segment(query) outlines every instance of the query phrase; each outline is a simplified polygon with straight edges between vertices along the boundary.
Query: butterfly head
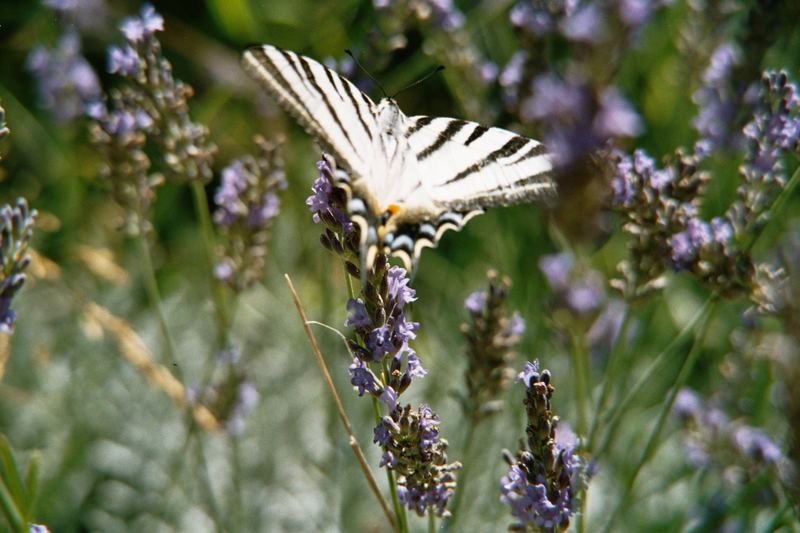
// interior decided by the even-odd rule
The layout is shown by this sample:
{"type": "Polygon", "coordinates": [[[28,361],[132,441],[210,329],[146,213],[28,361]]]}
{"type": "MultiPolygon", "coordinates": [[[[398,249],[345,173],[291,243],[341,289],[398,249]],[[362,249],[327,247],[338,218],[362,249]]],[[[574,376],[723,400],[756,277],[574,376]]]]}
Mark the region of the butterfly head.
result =
{"type": "Polygon", "coordinates": [[[392,98],[384,97],[377,106],[376,111],[378,124],[381,131],[391,131],[395,129],[400,122],[403,115],[398,105],[392,98]]]}

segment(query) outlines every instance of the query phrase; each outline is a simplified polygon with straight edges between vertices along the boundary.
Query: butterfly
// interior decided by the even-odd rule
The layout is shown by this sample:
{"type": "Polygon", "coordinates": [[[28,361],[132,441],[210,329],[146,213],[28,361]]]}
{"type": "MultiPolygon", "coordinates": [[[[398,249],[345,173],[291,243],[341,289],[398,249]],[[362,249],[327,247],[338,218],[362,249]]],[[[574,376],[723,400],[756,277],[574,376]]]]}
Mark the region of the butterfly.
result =
{"type": "Polygon", "coordinates": [[[245,69],[334,159],[347,176],[348,209],[351,219],[361,230],[362,261],[370,265],[379,251],[401,258],[407,270],[415,269],[422,249],[436,245],[446,230],[460,230],[468,220],[490,207],[525,203],[556,196],[551,159],[541,143],[506,130],[459,119],[428,116],[406,116],[393,99],[385,97],[377,104],[348,80],[313,59],[270,45],[256,45],[244,51],[242,62],[245,69]]]}

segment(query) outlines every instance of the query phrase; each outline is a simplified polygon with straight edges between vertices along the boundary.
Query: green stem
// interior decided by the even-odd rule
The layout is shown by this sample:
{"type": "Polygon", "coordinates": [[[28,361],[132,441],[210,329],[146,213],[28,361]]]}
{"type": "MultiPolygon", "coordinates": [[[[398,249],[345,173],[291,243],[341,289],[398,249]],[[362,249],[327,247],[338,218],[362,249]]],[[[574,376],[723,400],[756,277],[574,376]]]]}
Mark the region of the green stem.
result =
{"type": "Polygon", "coordinates": [[[659,438],[676,397],[686,381],[692,370],[701,350],[707,331],[707,327],[710,322],[711,311],[717,299],[716,293],[709,300],[709,310],[702,322],[698,323],[698,330],[695,335],[695,339],[690,350],[683,360],[678,374],[670,389],[666,400],[662,406],[655,424],[650,434],[641,457],[626,481],[620,501],[603,531],[610,531],[621,512],[625,508],[639,473],[652,457],[659,443],[659,438]]]}
{"type": "Polygon", "coordinates": [[[784,205],[791,196],[794,189],[800,182],[800,167],[798,167],[784,188],[780,192],[769,209],[770,217],[766,224],[764,224],[752,238],[744,250],[745,253],[750,251],[750,250],[764,233],[764,231],[772,221],[782,218],[779,215],[784,205]]]}
{"type": "Polygon", "coordinates": [[[621,368],[621,364],[622,356],[625,350],[628,332],[631,322],[631,314],[629,310],[626,306],[621,326],[608,360],[607,372],[602,387],[600,396],[595,409],[594,415],[592,419],[587,442],[587,449],[591,450],[594,444],[597,431],[599,427],[599,422],[611,391],[611,383],[618,384],[617,375],[621,368]]]}
{"type": "Polygon", "coordinates": [[[436,533],[436,518],[433,507],[428,507],[428,533],[436,533]]]}
{"type": "Polygon", "coordinates": [[[235,436],[229,434],[229,440],[231,448],[231,464],[232,492],[231,496],[232,500],[230,504],[231,512],[230,531],[235,532],[243,530],[243,520],[241,482],[240,453],[239,439],[235,436]]]}
{"type": "Polygon", "coordinates": [[[215,253],[214,248],[215,239],[208,206],[208,201],[204,186],[197,180],[193,180],[191,188],[196,211],[199,218],[204,245],[206,268],[211,286],[217,322],[217,347],[224,347],[228,340],[231,321],[228,310],[228,305],[225,288],[214,276],[215,253]]]}
{"type": "Polygon", "coordinates": [[[476,424],[471,418],[467,425],[464,439],[464,446],[462,455],[464,459],[463,463],[458,475],[458,482],[456,486],[456,490],[450,510],[451,517],[443,521],[443,530],[448,531],[454,528],[459,516],[458,512],[466,490],[466,485],[467,475],[469,471],[468,467],[472,462],[470,459],[476,424]]]}
{"type": "MultiPolygon", "coordinates": [[[[140,247],[143,260],[143,278],[148,297],[152,305],[155,307],[160,329],[163,336],[168,357],[173,363],[177,363],[176,350],[170,333],[162,306],[162,302],[149,247],[146,236],[141,236],[136,239],[140,247]]],[[[180,367],[176,365],[177,371],[180,374],[180,367]]]]}
{"type": "Polygon", "coordinates": [[[194,440],[197,444],[197,459],[199,466],[197,473],[202,480],[201,485],[205,490],[207,503],[210,510],[212,519],[214,522],[216,530],[221,533],[226,529],[221,525],[223,524],[221,512],[217,504],[208,470],[208,465],[202,443],[202,436],[194,440]]]}
{"type": "Polygon", "coordinates": [[[575,394],[577,413],[577,432],[580,436],[586,434],[587,403],[588,391],[587,353],[582,337],[573,334],[571,335],[573,359],[575,387],[575,394]]]}
{"type": "Polygon", "coordinates": [[[676,347],[683,343],[695,328],[698,323],[710,310],[714,301],[716,301],[716,295],[712,295],[690,320],[677,336],[663,349],[644,372],[634,386],[630,388],[623,400],[616,404],[611,412],[604,437],[597,447],[591,451],[596,459],[602,457],[607,449],[619,423],[626,412],[627,408],[670,358],[676,347]]]}

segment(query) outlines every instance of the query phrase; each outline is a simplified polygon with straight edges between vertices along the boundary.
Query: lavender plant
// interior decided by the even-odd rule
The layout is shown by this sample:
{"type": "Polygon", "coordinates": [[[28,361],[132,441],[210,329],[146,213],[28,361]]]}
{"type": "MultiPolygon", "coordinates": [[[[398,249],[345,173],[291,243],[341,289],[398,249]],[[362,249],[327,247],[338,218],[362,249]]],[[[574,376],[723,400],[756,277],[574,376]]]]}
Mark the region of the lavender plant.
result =
{"type": "MultiPolygon", "coordinates": [[[[30,263],[31,259],[28,253],[30,242],[32,238],[37,211],[28,207],[27,201],[23,198],[18,198],[13,207],[5,203],[0,209],[0,332],[7,334],[12,334],[17,315],[11,308],[12,300],[25,283],[26,277],[24,272],[30,263]]],[[[5,110],[0,106],[0,141],[10,133],[5,121],[5,110]]]]}
{"type": "Polygon", "coordinates": [[[510,467],[500,484],[502,502],[510,506],[512,516],[519,521],[508,528],[513,531],[566,531],[574,514],[578,511],[580,494],[585,490],[588,483],[585,460],[577,454],[578,439],[565,424],[559,425],[559,418],[552,414],[550,402],[554,391],[549,370],[539,371],[538,361],[526,363],[518,377],[526,386],[525,404],[527,415],[526,440],[514,456],[505,450],[504,457],[510,467]]]}
{"type": "Polygon", "coordinates": [[[674,158],[661,168],[642,150],[631,156],[615,153],[617,174],[613,181],[614,201],[625,220],[623,230],[633,237],[629,245],[631,258],[618,266],[623,278],[612,282],[626,297],[633,298],[644,296],[664,286],[667,269],[691,272],[699,281],[726,296],[747,295],[765,311],[775,307],[767,298],[770,291],[764,284],[773,283],[776,273],[752,260],[749,250],[768,219],[769,209],[786,183],[783,155],[796,152],[800,127],[798,120],[796,88],[785,73],[767,72],[764,76],[755,113],[743,131],[749,141],[744,161],[740,168],[740,184],[737,190],[737,199],[723,215],[706,222],[700,216],[705,187],[712,174],[701,169],[700,164],[708,156],[710,141],[700,140],[689,155],[678,149],[674,158]]]}
{"type": "Polygon", "coordinates": [[[223,169],[221,183],[213,199],[217,207],[213,215],[213,220],[219,229],[223,243],[218,253],[220,257],[214,269],[215,277],[236,291],[241,291],[262,279],[265,262],[266,247],[270,234],[272,222],[279,212],[280,202],[276,192],[287,187],[278,145],[270,143],[258,136],[255,141],[260,153],[258,158],[247,155],[235,160],[223,169]]]}
{"type": "Polygon", "coordinates": [[[488,284],[487,289],[471,293],[465,301],[464,306],[470,315],[470,324],[462,323],[461,330],[467,341],[467,367],[465,374],[466,391],[459,398],[465,415],[472,425],[501,410],[504,402],[498,397],[508,386],[515,375],[511,365],[516,354],[512,350],[518,344],[525,329],[525,323],[517,311],[509,317],[504,308],[504,302],[511,284],[509,277],[500,278],[496,271],[488,271],[488,284]]]}
{"type": "MultiPolygon", "coordinates": [[[[409,342],[415,338],[420,324],[408,319],[406,306],[416,300],[416,291],[409,286],[409,280],[403,267],[389,266],[386,255],[380,252],[366,273],[359,271],[359,229],[348,218],[345,211],[346,190],[336,186],[334,162],[325,157],[317,164],[320,174],[312,187],[313,194],[306,200],[315,221],[324,223],[327,227],[321,239],[324,246],[344,259],[348,275],[365,280],[358,298],[350,298],[347,303],[348,317],[344,324],[353,328],[354,338],[348,341],[353,360],[348,369],[351,383],[360,396],[367,394],[384,404],[388,414],[382,416],[374,430],[374,441],[384,451],[379,465],[396,474],[397,496],[401,503],[421,516],[428,514],[447,516],[447,504],[455,489],[455,471],[461,466],[459,462],[448,463],[446,452],[449,443],[439,436],[439,417],[425,404],[413,410],[410,404],[402,405],[400,398],[416,378],[424,377],[427,373],[409,342]]],[[[403,517],[398,515],[398,523],[404,524],[403,517]]]]}
{"type": "Polygon", "coordinates": [[[0,281],[0,333],[12,334],[17,315],[11,308],[12,300],[25,283],[26,277],[24,273],[31,260],[28,252],[37,213],[35,209],[29,209],[27,202],[24,198],[19,198],[13,207],[5,203],[0,209],[0,265],[2,269],[0,281]]]}
{"type": "Polygon", "coordinates": [[[93,121],[90,127],[92,141],[103,156],[105,162],[100,173],[107,179],[113,198],[124,208],[126,215],[126,229],[133,233],[149,233],[149,211],[155,196],[155,188],[163,182],[164,176],[159,172],[151,172],[152,162],[147,152],[148,143],[153,143],[160,148],[164,168],[169,177],[179,182],[196,181],[203,184],[211,178],[211,166],[216,146],[207,139],[209,130],[203,125],[193,122],[189,114],[188,99],[192,94],[192,88],[173,77],[171,63],[161,54],[161,45],[154,33],[163,30],[163,19],[150,4],[144,4],[139,15],[127,18],[119,25],[127,43],[123,47],[111,46],[108,55],[108,72],[124,77],[127,82],[122,88],[111,91],[108,102],[98,99],[86,105],[86,113],[93,121]]]}

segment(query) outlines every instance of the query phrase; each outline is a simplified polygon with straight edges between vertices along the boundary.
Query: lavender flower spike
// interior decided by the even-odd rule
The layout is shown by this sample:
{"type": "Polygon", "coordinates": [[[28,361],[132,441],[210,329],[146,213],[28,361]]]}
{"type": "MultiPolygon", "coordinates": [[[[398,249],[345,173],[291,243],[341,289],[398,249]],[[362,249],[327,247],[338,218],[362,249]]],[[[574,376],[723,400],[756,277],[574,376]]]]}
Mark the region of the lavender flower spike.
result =
{"type": "Polygon", "coordinates": [[[505,451],[505,459],[510,467],[500,483],[501,501],[510,506],[512,516],[520,522],[511,528],[527,531],[530,526],[556,531],[566,531],[572,516],[578,509],[578,497],[588,482],[583,458],[576,454],[577,438],[566,425],[559,426],[559,419],[550,412],[550,399],[554,391],[549,370],[539,371],[538,361],[526,363],[519,377],[528,390],[525,402],[528,419],[526,446],[520,449],[515,456],[505,451]]]}
{"type": "Polygon", "coordinates": [[[30,262],[30,257],[27,252],[32,237],[35,218],[37,214],[36,210],[30,210],[25,198],[19,198],[13,208],[6,203],[0,210],[0,332],[7,334],[12,334],[17,315],[11,308],[11,304],[14,297],[24,284],[26,279],[24,271],[30,262]]]}

